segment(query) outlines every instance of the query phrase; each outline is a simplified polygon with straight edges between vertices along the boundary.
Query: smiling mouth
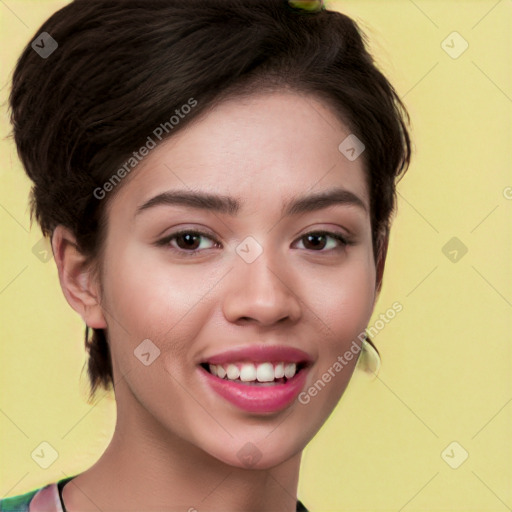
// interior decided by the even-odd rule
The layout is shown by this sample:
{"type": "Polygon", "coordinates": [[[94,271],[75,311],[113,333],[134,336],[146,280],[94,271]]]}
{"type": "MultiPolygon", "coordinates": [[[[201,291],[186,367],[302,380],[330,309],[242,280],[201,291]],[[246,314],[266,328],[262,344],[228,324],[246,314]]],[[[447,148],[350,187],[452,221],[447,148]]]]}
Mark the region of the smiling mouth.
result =
{"type": "Polygon", "coordinates": [[[285,384],[306,368],[310,364],[307,362],[292,363],[283,361],[275,363],[269,362],[254,363],[250,362],[240,362],[225,364],[219,364],[201,363],[200,366],[206,371],[217,378],[235,383],[252,386],[274,386],[280,384],[285,384]]]}

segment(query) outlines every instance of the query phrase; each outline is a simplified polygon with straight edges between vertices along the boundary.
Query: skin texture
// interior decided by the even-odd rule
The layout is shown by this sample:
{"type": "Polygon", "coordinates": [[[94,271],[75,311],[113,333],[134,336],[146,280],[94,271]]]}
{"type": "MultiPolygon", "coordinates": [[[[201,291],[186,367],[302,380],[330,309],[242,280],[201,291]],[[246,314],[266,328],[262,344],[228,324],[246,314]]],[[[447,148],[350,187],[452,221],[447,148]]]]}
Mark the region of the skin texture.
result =
{"type": "Polygon", "coordinates": [[[52,241],[64,296],[90,327],[107,328],[114,366],[117,423],[111,444],[95,465],[67,484],[62,495],[68,510],[164,510],[295,511],[301,452],[330,415],[346,388],[358,360],[355,356],[306,406],[296,401],[283,411],[272,414],[244,413],[212,391],[199,376],[198,361],[228,349],[254,344],[287,345],[304,350],[314,359],[305,390],[318,380],[351,345],[367,325],[376,302],[376,270],[372,250],[369,198],[362,157],[350,162],[337,148],[350,132],[324,103],[313,97],[283,90],[225,102],[155,149],[143,161],[119,187],[108,207],[108,232],[100,276],[89,272],[70,232],[59,225],[52,241]],[[173,189],[203,191],[239,198],[242,208],[236,216],[182,206],[158,205],[136,215],[137,207],[158,194],[173,189]],[[281,216],[282,204],[296,197],[329,190],[337,186],[358,195],[365,207],[343,204],[288,217],[281,216]],[[155,242],[182,228],[205,231],[208,236],[197,239],[196,256],[187,256],[188,246],[179,237],[160,247],[155,242]],[[250,265],[236,253],[236,248],[248,235],[257,240],[264,252],[250,265]],[[144,339],[149,339],[161,350],[160,356],[146,367],[133,353],[144,339]],[[312,246],[304,235],[321,229],[349,236],[354,244],[346,246],[329,237],[312,246]],[[250,469],[236,453],[250,441],[262,456],[250,469]]]}

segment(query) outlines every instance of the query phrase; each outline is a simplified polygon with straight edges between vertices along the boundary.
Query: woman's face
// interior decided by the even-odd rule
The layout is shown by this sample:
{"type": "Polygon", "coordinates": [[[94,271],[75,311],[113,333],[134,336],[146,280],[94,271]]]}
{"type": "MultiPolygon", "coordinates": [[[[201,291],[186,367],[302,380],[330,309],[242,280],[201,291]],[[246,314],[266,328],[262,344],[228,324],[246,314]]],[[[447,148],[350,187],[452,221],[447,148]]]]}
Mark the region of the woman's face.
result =
{"type": "Polygon", "coordinates": [[[350,133],[324,104],[312,97],[288,92],[274,92],[226,102],[149,153],[120,188],[108,206],[108,232],[102,268],[102,305],[112,353],[119,424],[166,443],[172,439],[186,442],[235,467],[269,468],[300,452],[328,418],[347,386],[355,366],[361,335],[370,319],[375,299],[375,266],[373,258],[368,192],[361,158],[349,159],[337,148],[350,133]],[[334,200],[310,200],[320,194],[333,194],[334,200]],[[353,359],[343,357],[352,347],[353,359]]]}

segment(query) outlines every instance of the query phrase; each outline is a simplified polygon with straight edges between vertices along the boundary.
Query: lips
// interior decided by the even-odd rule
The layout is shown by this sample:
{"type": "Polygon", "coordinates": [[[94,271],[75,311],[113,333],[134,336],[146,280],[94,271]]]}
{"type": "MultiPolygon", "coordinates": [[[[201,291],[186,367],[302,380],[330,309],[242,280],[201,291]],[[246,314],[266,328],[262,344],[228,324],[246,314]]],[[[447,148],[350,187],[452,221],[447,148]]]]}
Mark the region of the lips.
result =
{"type": "Polygon", "coordinates": [[[200,362],[200,373],[210,389],[238,408],[252,413],[268,413],[280,411],[290,405],[304,387],[307,372],[313,361],[312,357],[304,351],[292,347],[278,346],[256,345],[229,350],[225,352],[207,357],[200,362]]]}

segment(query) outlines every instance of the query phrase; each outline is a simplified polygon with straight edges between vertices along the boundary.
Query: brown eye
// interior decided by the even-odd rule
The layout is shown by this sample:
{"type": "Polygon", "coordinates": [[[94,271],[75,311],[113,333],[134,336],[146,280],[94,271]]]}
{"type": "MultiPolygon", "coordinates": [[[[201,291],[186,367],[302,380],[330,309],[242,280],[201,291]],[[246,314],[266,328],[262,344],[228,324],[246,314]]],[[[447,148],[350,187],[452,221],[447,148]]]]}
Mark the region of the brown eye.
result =
{"type": "Polygon", "coordinates": [[[178,232],[173,233],[158,241],[156,245],[168,247],[172,250],[187,256],[193,256],[198,255],[203,251],[220,244],[207,233],[190,230],[183,230],[178,232]],[[208,240],[213,243],[208,246],[208,243],[204,240],[208,240]]]}
{"type": "Polygon", "coordinates": [[[200,240],[201,235],[190,233],[183,233],[185,234],[180,234],[174,237],[176,241],[177,246],[181,249],[187,249],[194,250],[198,248],[200,244],[199,238],[200,240]]]}
{"type": "Polygon", "coordinates": [[[320,252],[328,252],[329,250],[333,250],[343,248],[349,244],[345,237],[338,233],[322,232],[312,232],[302,236],[299,240],[304,240],[303,246],[304,244],[305,249],[320,252]],[[331,243],[327,250],[323,250],[328,244],[329,239],[336,241],[331,243]]]}

